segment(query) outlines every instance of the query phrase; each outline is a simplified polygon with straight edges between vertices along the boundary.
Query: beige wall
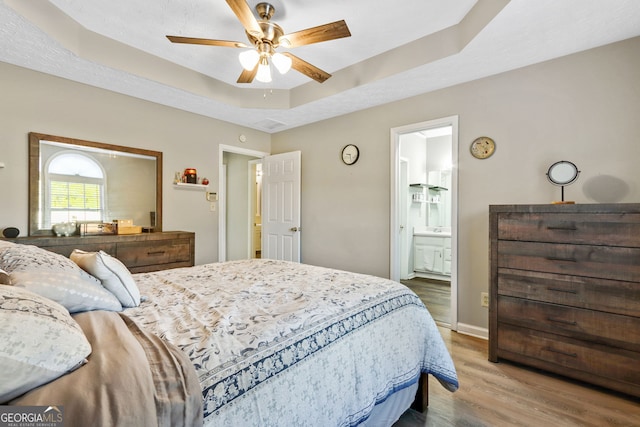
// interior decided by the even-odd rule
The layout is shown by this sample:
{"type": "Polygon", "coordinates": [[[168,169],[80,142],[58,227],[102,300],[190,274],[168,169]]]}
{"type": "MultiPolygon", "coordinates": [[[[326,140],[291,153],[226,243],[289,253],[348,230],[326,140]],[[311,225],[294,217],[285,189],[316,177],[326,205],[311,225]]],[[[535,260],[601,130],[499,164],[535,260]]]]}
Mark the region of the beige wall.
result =
{"type": "Polygon", "coordinates": [[[240,132],[249,136],[244,148],[267,152],[302,151],[302,261],[383,276],[389,275],[390,128],[455,115],[460,118],[459,177],[459,322],[475,327],[487,328],[487,311],[479,306],[480,293],[488,288],[488,204],[501,203],[546,203],[559,198],[559,189],[548,183],[544,175],[549,165],[558,160],[573,160],[582,171],[578,182],[567,189],[567,197],[581,203],[597,201],[640,202],[640,176],[636,163],[640,157],[640,80],[636,77],[640,66],[640,42],[638,38],[564,58],[273,135],[263,133],[31,71],[0,63],[0,162],[7,164],[0,172],[0,227],[17,226],[25,235],[27,228],[27,133],[32,131],[163,151],[164,155],[164,229],[196,231],[196,263],[217,261],[217,212],[211,212],[203,194],[173,189],[173,173],[192,166],[212,181],[211,191],[217,191],[218,144],[235,145],[240,132]],[[497,151],[489,160],[474,160],[469,153],[469,143],[479,135],[489,135],[497,141],[497,151]],[[350,142],[360,146],[361,158],[354,166],[345,166],[340,159],[340,149],[350,142]]]}
{"type": "Polygon", "coordinates": [[[196,232],[196,264],[218,261],[218,212],[212,212],[203,192],[189,190],[175,189],[172,183],[175,172],[190,167],[197,168],[199,176],[207,176],[211,182],[209,191],[218,191],[218,144],[237,145],[239,133],[247,135],[247,143],[242,144],[243,148],[270,152],[270,136],[265,133],[174,109],[6,64],[0,62],[0,161],[7,165],[0,171],[0,229],[10,226],[19,227],[22,236],[27,234],[28,214],[27,135],[30,131],[154,150],[163,151],[163,209],[165,230],[183,230],[196,232]]]}
{"type": "Polygon", "coordinates": [[[272,139],[272,153],[302,150],[302,252],[304,262],[341,268],[383,276],[389,275],[390,128],[455,115],[459,115],[459,256],[458,268],[459,290],[459,323],[485,329],[488,325],[487,309],[480,307],[480,292],[488,290],[488,205],[493,204],[516,204],[547,203],[560,198],[560,189],[547,182],[545,171],[557,160],[573,160],[582,172],[577,182],[566,189],[566,198],[581,203],[610,201],[621,202],[640,202],[640,173],[638,167],[640,156],[640,38],[626,41],[356,113],[276,134],[272,139]],[[476,160],[469,154],[469,143],[482,134],[494,138],[497,145],[496,153],[487,160],[476,160]],[[339,151],[348,142],[360,146],[361,158],[354,166],[345,166],[340,160],[339,151]]]}

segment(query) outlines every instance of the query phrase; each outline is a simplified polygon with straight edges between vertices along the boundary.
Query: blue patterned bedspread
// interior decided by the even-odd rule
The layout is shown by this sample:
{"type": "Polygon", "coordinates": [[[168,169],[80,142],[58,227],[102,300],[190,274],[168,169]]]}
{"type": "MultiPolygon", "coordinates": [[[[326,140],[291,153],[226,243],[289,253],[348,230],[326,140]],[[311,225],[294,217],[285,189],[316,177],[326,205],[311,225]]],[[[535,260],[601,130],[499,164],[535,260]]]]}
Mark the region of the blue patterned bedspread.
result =
{"type": "Polygon", "coordinates": [[[137,323],[181,348],[193,362],[203,390],[205,422],[212,425],[272,426],[279,425],[355,425],[367,418],[373,407],[396,391],[414,384],[422,371],[434,375],[444,387],[453,392],[458,386],[455,368],[433,319],[417,296],[402,284],[382,278],[301,264],[270,260],[242,260],[133,275],[142,293],[147,299],[141,306],[124,311],[137,323]]]}

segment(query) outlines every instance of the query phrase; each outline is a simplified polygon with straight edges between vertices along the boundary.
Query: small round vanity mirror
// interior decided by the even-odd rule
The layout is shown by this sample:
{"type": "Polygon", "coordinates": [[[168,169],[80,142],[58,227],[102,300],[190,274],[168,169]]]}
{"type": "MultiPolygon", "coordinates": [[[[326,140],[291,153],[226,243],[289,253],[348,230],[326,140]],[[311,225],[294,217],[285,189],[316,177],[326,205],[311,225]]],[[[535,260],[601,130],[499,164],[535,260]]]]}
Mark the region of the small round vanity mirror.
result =
{"type": "Polygon", "coordinates": [[[580,172],[575,164],[569,161],[562,160],[555,163],[550,166],[546,175],[551,183],[555,185],[561,186],[562,203],[574,203],[572,202],[564,202],[564,186],[573,183],[577,179],[580,172]]]}

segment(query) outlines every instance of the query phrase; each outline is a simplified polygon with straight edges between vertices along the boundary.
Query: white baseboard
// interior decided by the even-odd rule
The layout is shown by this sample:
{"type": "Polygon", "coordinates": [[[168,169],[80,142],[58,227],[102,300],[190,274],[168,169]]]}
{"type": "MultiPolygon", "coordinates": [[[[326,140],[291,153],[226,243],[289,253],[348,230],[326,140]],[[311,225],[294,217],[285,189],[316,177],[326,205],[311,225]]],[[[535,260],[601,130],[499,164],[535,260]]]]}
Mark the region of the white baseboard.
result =
{"type": "Polygon", "coordinates": [[[488,340],[488,329],[475,326],[458,322],[457,327],[457,332],[463,334],[472,336],[483,339],[488,340]]]}

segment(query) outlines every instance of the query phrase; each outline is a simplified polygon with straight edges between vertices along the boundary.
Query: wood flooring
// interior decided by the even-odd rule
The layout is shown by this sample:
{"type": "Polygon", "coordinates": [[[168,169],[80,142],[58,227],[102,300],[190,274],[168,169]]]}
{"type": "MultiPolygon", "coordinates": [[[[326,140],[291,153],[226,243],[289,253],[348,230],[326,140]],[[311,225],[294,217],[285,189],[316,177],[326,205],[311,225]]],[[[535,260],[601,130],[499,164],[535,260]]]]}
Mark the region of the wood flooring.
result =
{"type": "Polygon", "coordinates": [[[569,427],[640,426],[640,399],[631,397],[534,369],[507,362],[493,363],[488,361],[488,341],[456,333],[445,327],[439,328],[456,366],[460,387],[454,394],[447,391],[430,375],[430,402],[428,410],[424,413],[408,410],[393,427],[439,426],[482,426],[569,427]]]}
{"type": "Polygon", "coordinates": [[[420,298],[428,309],[437,324],[441,326],[449,326],[451,322],[450,309],[450,299],[451,289],[450,282],[419,278],[400,281],[415,292],[420,298]]]}

